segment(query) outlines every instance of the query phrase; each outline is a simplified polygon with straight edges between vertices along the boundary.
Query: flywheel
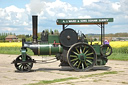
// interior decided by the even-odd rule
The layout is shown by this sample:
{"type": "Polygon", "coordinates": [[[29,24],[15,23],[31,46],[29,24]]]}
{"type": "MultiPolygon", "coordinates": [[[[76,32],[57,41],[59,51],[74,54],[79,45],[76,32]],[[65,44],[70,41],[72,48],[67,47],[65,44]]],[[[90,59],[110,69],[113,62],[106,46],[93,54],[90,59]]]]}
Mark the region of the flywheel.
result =
{"type": "Polygon", "coordinates": [[[75,30],[71,29],[72,28],[68,28],[64,30],[60,33],[60,37],[59,37],[61,45],[65,47],[69,47],[74,44],[78,42],[78,35],[75,30]]]}

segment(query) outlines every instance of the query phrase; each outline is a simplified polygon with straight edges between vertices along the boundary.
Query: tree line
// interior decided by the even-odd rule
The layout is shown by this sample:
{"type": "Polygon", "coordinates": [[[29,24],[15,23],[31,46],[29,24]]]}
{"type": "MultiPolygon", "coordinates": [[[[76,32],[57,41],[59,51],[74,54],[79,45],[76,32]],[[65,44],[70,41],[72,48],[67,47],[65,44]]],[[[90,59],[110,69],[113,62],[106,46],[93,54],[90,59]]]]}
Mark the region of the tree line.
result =
{"type": "Polygon", "coordinates": [[[106,34],[107,37],[128,37],[128,33],[114,33],[116,34],[111,33],[110,34],[106,34]]]}
{"type": "Polygon", "coordinates": [[[15,33],[10,33],[12,32],[8,33],[0,33],[0,40],[5,40],[5,38],[9,35],[15,35],[15,33]]]}
{"type": "MultiPolygon", "coordinates": [[[[14,33],[10,33],[12,32],[8,33],[0,33],[0,42],[5,42],[7,40],[5,40],[8,35],[16,35],[16,36],[18,39],[18,41],[21,41],[23,38],[27,40],[25,41],[32,41],[32,36],[33,35],[29,34],[24,35],[26,34],[21,34],[17,35],[14,33]]],[[[58,30],[54,30],[50,29],[51,30],[45,29],[44,32],[47,32],[49,35],[54,34],[55,35],[59,35],[59,31],[58,30]]],[[[39,32],[38,35],[38,40],[42,39],[41,38],[41,33],[43,32],[39,32]]]]}
{"type": "MultiPolygon", "coordinates": [[[[19,40],[20,40],[21,42],[22,38],[26,39],[26,41],[32,41],[32,36],[33,35],[29,34],[24,35],[26,34],[21,34],[17,35],[15,33],[13,33],[9,32],[11,33],[0,33],[0,41],[5,41],[5,39],[8,35],[16,35],[16,36],[18,39],[19,40]]],[[[116,34],[109,33],[111,34],[107,34],[104,36],[109,37],[128,37],[128,33],[114,33],[116,34]]],[[[44,32],[47,32],[50,36],[51,34],[58,35],[59,35],[59,31],[58,30],[54,30],[50,29],[49,31],[49,29],[45,29],[44,32]]],[[[100,34],[86,34],[87,39],[88,38],[93,37],[100,37],[100,34]]],[[[41,38],[41,33],[43,32],[39,32],[38,35],[38,40],[42,39],[41,38]]]]}
{"type": "MultiPolygon", "coordinates": [[[[116,34],[112,33],[108,33],[110,34],[105,34],[106,37],[128,37],[128,33],[114,33],[116,34]]],[[[86,34],[86,36],[91,37],[98,37],[102,34],[86,34]]]]}

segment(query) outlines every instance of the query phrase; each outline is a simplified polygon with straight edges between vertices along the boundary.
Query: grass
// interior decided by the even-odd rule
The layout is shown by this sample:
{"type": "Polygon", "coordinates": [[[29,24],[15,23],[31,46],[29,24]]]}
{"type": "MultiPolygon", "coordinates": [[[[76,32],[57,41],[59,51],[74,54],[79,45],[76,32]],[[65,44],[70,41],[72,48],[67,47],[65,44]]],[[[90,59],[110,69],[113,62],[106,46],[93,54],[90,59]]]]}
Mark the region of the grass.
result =
{"type": "MultiPolygon", "coordinates": [[[[43,80],[37,83],[27,84],[30,85],[43,85],[55,83],[60,82],[64,82],[65,81],[78,79],[83,78],[93,77],[106,75],[111,74],[118,74],[118,72],[116,71],[109,71],[107,72],[100,73],[94,74],[86,75],[78,77],[79,78],[75,77],[71,77],[59,79],[49,80],[43,80]]],[[[98,81],[93,81],[96,82],[98,81]]],[[[100,81],[100,80],[99,79],[99,81],[100,81]]]]}
{"type": "Polygon", "coordinates": [[[20,54],[20,47],[0,47],[0,53],[3,54],[20,54]]]}
{"type": "MultiPolygon", "coordinates": [[[[0,54],[14,54],[18,55],[21,54],[20,49],[21,51],[21,47],[0,47],[0,54]]],[[[28,49],[27,54],[30,55],[34,55],[32,51],[33,50],[28,49]]]]}
{"type": "Polygon", "coordinates": [[[116,71],[110,71],[101,73],[94,74],[86,75],[79,77],[82,78],[90,77],[101,76],[111,74],[118,74],[118,72],[116,71]]]}
{"type": "Polygon", "coordinates": [[[128,54],[128,47],[121,47],[119,48],[112,48],[114,54],[115,53],[124,53],[128,54]]]}
{"type": "Polygon", "coordinates": [[[93,82],[103,81],[101,80],[103,79],[97,79],[93,80],[93,82]]]}
{"type": "Polygon", "coordinates": [[[30,85],[44,85],[53,83],[66,81],[68,80],[79,79],[75,77],[69,77],[67,78],[58,79],[50,80],[44,80],[37,83],[29,84],[30,85]]]}
{"type": "MultiPolygon", "coordinates": [[[[111,56],[108,57],[109,60],[117,60],[128,61],[128,47],[122,47],[120,48],[113,48],[113,52],[111,56]]],[[[0,54],[11,54],[20,55],[21,54],[20,51],[21,48],[19,47],[0,47],[0,54]]],[[[34,55],[32,51],[33,50],[28,49],[27,54],[31,56],[34,55]]]]}
{"type": "Polygon", "coordinates": [[[113,60],[117,60],[128,61],[128,54],[124,53],[112,53],[112,55],[108,57],[108,59],[113,60]]]}
{"type": "Polygon", "coordinates": [[[120,82],[123,84],[128,84],[128,82],[120,82]]]}

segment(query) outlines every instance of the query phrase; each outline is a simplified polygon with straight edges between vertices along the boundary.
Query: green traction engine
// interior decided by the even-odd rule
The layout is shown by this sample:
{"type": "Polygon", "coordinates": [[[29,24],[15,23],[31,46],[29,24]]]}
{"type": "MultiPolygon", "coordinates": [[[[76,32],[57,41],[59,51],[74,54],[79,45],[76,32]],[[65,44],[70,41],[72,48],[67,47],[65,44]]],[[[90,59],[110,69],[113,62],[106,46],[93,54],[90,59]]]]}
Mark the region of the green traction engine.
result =
{"type": "Polygon", "coordinates": [[[11,63],[15,65],[15,66],[18,71],[31,71],[32,67],[33,67],[33,63],[37,63],[36,60],[32,59],[28,54],[27,56],[27,49],[31,49],[33,51],[34,55],[55,55],[56,59],[59,60],[60,60],[60,66],[69,66],[75,70],[76,71],[86,71],[90,70],[93,66],[101,65],[105,65],[106,64],[108,60],[107,57],[111,55],[112,51],[112,49],[110,45],[108,44],[104,44],[103,42],[105,39],[104,25],[108,23],[109,22],[113,22],[113,18],[100,18],[82,19],[57,19],[56,23],[58,24],[56,25],[62,25],[63,30],[61,32],[59,35],[54,35],[54,33],[49,35],[47,32],[43,31],[41,34],[41,40],[37,40],[38,36],[37,35],[37,21],[38,23],[37,17],[39,17],[35,15],[33,16],[32,17],[33,37],[33,41],[31,42],[26,42],[25,39],[22,39],[21,55],[20,55],[11,63]],[[74,30],[70,28],[67,28],[69,24],[70,25],[81,25],[92,24],[90,25],[94,24],[99,25],[101,28],[101,45],[97,44],[93,45],[92,44],[88,44],[88,42],[85,35],[82,33],[80,34],[78,33],[74,30]]]}

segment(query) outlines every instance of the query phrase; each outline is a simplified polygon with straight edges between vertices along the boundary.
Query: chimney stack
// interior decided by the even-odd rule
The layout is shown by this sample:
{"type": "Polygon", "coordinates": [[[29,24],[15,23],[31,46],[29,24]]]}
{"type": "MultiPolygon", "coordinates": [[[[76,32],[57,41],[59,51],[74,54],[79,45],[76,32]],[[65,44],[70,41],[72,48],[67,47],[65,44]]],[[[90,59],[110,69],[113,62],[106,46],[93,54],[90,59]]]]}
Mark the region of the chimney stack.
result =
{"type": "Polygon", "coordinates": [[[37,15],[33,15],[32,17],[32,21],[33,33],[33,43],[37,43],[37,37],[38,39],[37,33],[38,27],[37,29],[38,20],[38,16],[37,15]]]}

